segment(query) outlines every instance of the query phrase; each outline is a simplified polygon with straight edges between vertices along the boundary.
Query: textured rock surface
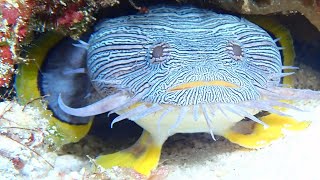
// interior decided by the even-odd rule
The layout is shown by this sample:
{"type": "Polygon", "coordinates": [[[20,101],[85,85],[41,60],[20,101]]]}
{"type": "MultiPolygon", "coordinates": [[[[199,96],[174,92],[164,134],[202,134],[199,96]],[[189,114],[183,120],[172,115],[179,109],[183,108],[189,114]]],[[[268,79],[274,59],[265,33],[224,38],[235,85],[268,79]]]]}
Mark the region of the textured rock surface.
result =
{"type": "MultiPolygon", "coordinates": [[[[210,0],[205,2],[206,3],[215,5],[220,7],[226,10],[243,14],[258,14],[262,15],[276,13],[289,14],[298,12],[304,15],[314,25],[320,30],[320,0],[210,0]]],[[[197,0],[176,0],[182,2],[197,2],[197,0]]]]}

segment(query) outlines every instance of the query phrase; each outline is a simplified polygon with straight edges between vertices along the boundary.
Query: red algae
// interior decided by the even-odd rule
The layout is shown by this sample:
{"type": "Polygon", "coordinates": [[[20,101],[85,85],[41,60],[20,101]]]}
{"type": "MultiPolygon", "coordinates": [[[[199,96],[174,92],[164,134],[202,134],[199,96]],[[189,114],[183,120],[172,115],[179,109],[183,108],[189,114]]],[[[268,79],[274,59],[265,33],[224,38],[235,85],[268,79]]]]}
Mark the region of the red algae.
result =
{"type": "Polygon", "coordinates": [[[16,61],[17,61],[18,57],[17,50],[18,52],[20,42],[24,41],[27,34],[27,30],[26,26],[31,15],[30,6],[26,3],[6,1],[2,1],[0,4],[0,11],[2,16],[0,20],[1,20],[0,29],[1,30],[0,35],[0,68],[1,72],[0,79],[0,87],[8,87],[10,81],[12,77],[14,71],[13,66],[16,61]]]}

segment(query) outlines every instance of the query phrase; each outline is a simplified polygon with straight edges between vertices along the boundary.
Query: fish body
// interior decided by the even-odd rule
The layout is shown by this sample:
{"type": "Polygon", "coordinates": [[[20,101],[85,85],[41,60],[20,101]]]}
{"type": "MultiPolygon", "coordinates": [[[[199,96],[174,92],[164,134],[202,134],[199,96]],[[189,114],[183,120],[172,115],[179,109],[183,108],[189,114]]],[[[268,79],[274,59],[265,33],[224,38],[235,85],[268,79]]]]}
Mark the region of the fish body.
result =
{"type": "MultiPolygon", "coordinates": [[[[199,109],[199,116],[198,114],[195,120],[193,109],[176,108],[171,111],[167,113],[162,111],[157,113],[153,113],[140,119],[135,121],[138,125],[142,127],[149,132],[153,132],[151,134],[156,144],[162,145],[168,137],[177,133],[210,133],[215,140],[214,135],[218,135],[222,136],[232,128],[238,122],[245,118],[243,116],[223,111],[219,111],[211,112],[214,110],[204,109],[199,109]],[[210,123],[209,121],[205,118],[210,118],[210,123]],[[185,110],[187,112],[181,112],[185,110]]],[[[251,110],[253,115],[259,112],[256,110],[251,110]]]]}
{"type": "MultiPolygon", "coordinates": [[[[319,93],[315,92],[282,88],[281,79],[292,73],[282,73],[287,69],[295,69],[291,66],[283,66],[280,52],[282,48],[277,46],[278,39],[273,39],[265,30],[243,18],[225,14],[218,14],[213,11],[191,7],[151,7],[148,13],[120,17],[106,20],[97,25],[94,32],[87,43],[81,42],[78,47],[86,49],[86,71],[93,86],[102,99],[91,104],[87,104],[80,107],[69,107],[73,104],[65,104],[65,94],[60,94],[57,103],[60,109],[71,116],[88,117],[107,112],[115,112],[120,115],[113,120],[112,125],[122,120],[129,119],[141,126],[145,131],[135,145],[123,151],[97,158],[97,163],[105,167],[121,166],[130,167],[147,176],[157,166],[164,141],[170,136],[176,133],[191,133],[204,132],[225,137],[231,141],[243,146],[253,148],[264,145],[282,136],[282,130],[290,123],[296,122],[290,116],[287,109],[300,110],[289,102],[296,99],[320,99],[319,93]],[[257,124],[253,134],[247,136],[233,132],[232,127],[245,118],[250,119],[257,124]],[[273,115],[261,118],[255,115],[263,110],[273,115]],[[269,119],[276,121],[279,128],[269,128],[272,124],[269,119]],[[271,138],[270,133],[277,134],[271,138]]],[[[71,118],[65,120],[75,124],[84,122],[71,118]]],[[[305,123],[296,126],[306,127],[305,123]]]]}
{"type": "MultiPolygon", "coordinates": [[[[120,116],[115,119],[114,123],[127,118],[131,119],[150,132],[162,144],[171,134],[180,133],[209,132],[213,134],[222,135],[244,117],[252,117],[262,109],[255,109],[253,104],[258,102],[264,95],[260,90],[279,85],[282,71],[281,56],[278,48],[275,42],[267,32],[258,26],[242,18],[229,15],[215,13],[211,11],[189,7],[160,7],[151,9],[148,14],[125,16],[104,21],[97,26],[88,43],[87,60],[88,73],[92,83],[98,93],[108,98],[98,106],[105,106],[103,111],[86,114],[72,114],[78,116],[86,116],[111,111],[117,112],[120,116]],[[112,102],[117,98],[121,97],[122,102],[112,102]],[[114,103],[112,107],[108,108],[105,103],[114,103]],[[245,105],[250,108],[243,109],[245,105]]],[[[266,108],[271,108],[266,100],[266,108]]],[[[256,122],[262,122],[253,117],[256,122]]]]}
{"type": "MultiPolygon", "coordinates": [[[[167,138],[176,133],[186,133],[209,132],[214,140],[214,135],[224,136],[231,141],[243,146],[253,148],[265,145],[282,136],[282,132],[290,123],[298,129],[302,129],[306,127],[305,123],[299,124],[287,114],[282,109],[299,109],[280,100],[302,99],[307,97],[305,93],[292,92],[298,97],[286,95],[292,90],[282,88],[281,79],[293,73],[282,73],[286,69],[295,69],[291,66],[282,66],[280,48],[276,43],[279,39],[273,39],[265,30],[243,18],[191,7],[156,7],[150,9],[149,13],[121,17],[107,20],[97,25],[87,45],[87,71],[90,79],[97,92],[104,98],[97,102],[80,108],[74,108],[67,106],[63,101],[63,97],[59,96],[58,103],[61,109],[68,114],[85,117],[108,112],[115,112],[120,115],[113,120],[112,125],[122,120],[129,119],[141,126],[145,131],[137,143],[131,147],[118,153],[98,157],[97,162],[104,167],[120,166],[133,168],[139,172],[148,175],[159,161],[162,145],[167,138]],[[245,117],[257,123],[251,135],[245,135],[233,132],[232,128],[245,117]],[[261,118],[254,116],[261,111],[267,111],[272,115],[261,118]],[[270,129],[268,124],[278,127],[270,129]]],[[[319,97],[316,95],[310,97],[319,97]]]]}

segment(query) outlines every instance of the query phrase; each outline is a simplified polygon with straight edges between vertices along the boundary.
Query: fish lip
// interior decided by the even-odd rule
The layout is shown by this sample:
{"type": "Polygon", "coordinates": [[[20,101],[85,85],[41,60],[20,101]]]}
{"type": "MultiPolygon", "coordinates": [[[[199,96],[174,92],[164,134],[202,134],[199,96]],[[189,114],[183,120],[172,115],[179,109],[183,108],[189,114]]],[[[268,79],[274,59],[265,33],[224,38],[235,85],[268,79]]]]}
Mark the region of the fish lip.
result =
{"type": "Polygon", "coordinates": [[[239,88],[240,86],[236,84],[227,81],[219,80],[216,80],[212,81],[196,81],[180,84],[172,87],[167,90],[169,92],[184,90],[194,88],[206,86],[213,86],[229,88],[239,88]]]}

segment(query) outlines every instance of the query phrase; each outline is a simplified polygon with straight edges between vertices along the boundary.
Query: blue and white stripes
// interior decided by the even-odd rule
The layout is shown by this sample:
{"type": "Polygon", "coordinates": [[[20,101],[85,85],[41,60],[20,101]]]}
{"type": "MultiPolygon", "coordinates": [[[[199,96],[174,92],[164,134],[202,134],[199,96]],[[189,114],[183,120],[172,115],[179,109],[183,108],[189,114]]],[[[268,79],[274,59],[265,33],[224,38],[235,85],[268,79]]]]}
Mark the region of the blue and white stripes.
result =
{"type": "Polygon", "coordinates": [[[162,8],[151,8],[148,14],[126,16],[107,20],[99,25],[89,41],[88,58],[88,65],[89,73],[95,87],[103,94],[110,88],[125,90],[133,94],[144,93],[142,101],[150,103],[169,104],[182,106],[209,103],[235,103],[258,99],[260,95],[257,88],[266,88],[270,83],[275,84],[279,83],[280,78],[268,78],[272,74],[280,74],[282,69],[281,55],[273,39],[261,28],[244,19],[229,15],[219,14],[207,10],[189,7],[177,8],[160,7],[162,8]],[[230,88],[222,86],[205,86],[185,89],[177,91],[167,91],[174,86],[192,82],[209,82],[212,81],[223,81],[237,85],[239,88],[230,88]]]}
{"type": "MultiPolygon", "coordinates": [[[[162,7],[150,9],[149,13],[145,14],[127,16],[106,20],[96,27],[96,31],[91,37],[86,47],[87,51],[87,70],[92,83],[96,89],[104,98],[93,104],[80,108],[71,108],[64,104],[60,95],[58,103],[61,109],[66,113],[77,116],[90,116],[106,112],[121,112],[112,124],[128,118],[136,122],[143,121],[141,127],[152,129],[155,125],[168,127],[168,134],[174,133],[179,124],[184,123],[185,116],[191,115],[195,121],[200,122],[199,127],[195,127],[191,132],[196,132],[202,126],[200,121],[205,120],[209,129],[204,131],[214,134],[225,128],[220,117],[228,120],[232,124],[246,117],[260,124],[267,125],[253,115],[261,110],[281,115],[286,115],[274,107],[281,107],[295,109],[295,107],[279,101],[294,98],[287,95],[288,89],[280,87],[280,79],[289,73],[282,73],[282,69],[293,68],[282,66],[279,48],[269,34],[258,26],[244,19],[229,15],[217,14],[211,11],[189,7],[162,7]],[[150,123],[143,120],[150,115],[157,118],[150,123]],[[169,128],[164,122],[163,118],[169,118],[169,128]],[[172,119],[172,115],[177,115],[176,120],[172,119]]],[[[184,129],[176,132],[190,132],[188,129],[184,129]]],[[[300,97],[304,98],[307,94],[301,93],[300,97]]],[[[300,91],[292,89],[295,94],[300,91]]]]}

